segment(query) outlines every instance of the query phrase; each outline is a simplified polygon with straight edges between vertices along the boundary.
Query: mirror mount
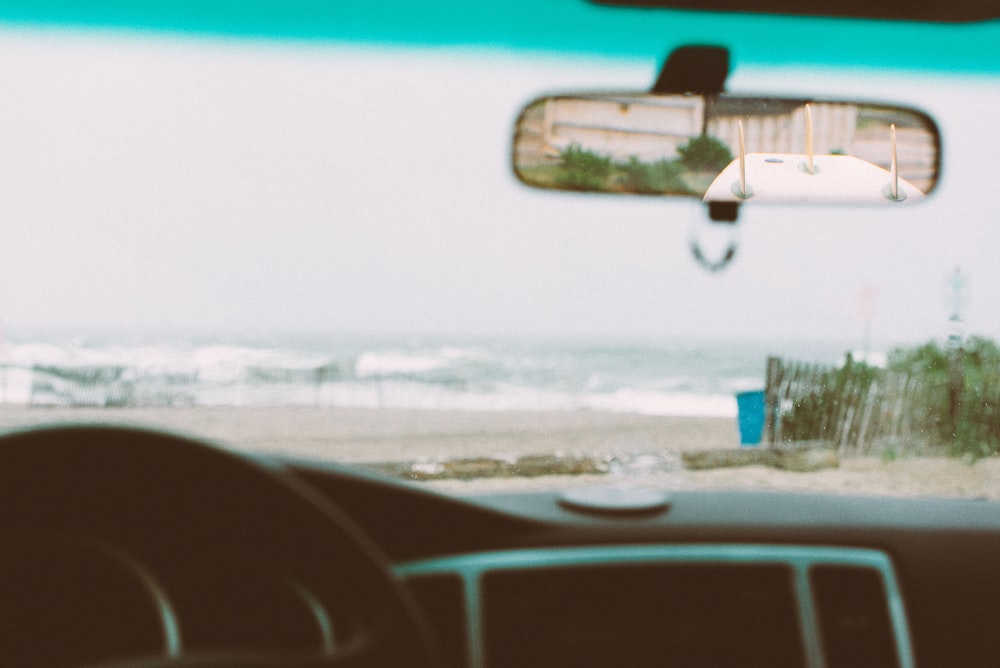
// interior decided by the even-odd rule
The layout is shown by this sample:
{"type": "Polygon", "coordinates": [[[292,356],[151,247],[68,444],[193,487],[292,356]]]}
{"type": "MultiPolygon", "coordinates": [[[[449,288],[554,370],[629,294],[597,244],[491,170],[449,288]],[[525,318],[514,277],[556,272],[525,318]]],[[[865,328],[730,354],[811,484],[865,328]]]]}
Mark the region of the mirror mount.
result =
{"type": "MultiPolygon", "coordinates": [[[[704,95],[709,100],[723,93],[730,69],[730,56],[727,47],[707,45],[685,45],[676,48],[669,54],[651,91],[656,94],[680,94],[691,93],[704,95]]],[[[706,258],[696,234],[692,234],[690,249],[695,260],[703,267],[712,272],[718,272],[726,268],[734,257],[738,246],[735,235],[722,256],[717,260],[713,261],[706,258]]],[[[728,202],[708,201],[707,206],[708,217],[712,223],[736,225],[738,220],[739,202],[728,202]]],[[[705,104],[706,115],[710,103],[705,104]]]]}
{"type": "Polygon", "coordinates": [[[724,86],[730,70],[730,58],[728,49],[720,46],[704,45],[684,45],[673,50],[664,63],[656,82],[650,92],[660,94],[676,94],[693,93],[707,95],[717,95],[724,92],[724,86]]]}
{"type": "MultiPolygon", "coordinates": [[[[730,53],[726,47],[711,45],[684,45],[676,48],[668,55],[650,92],[656,94],[698,94],[710,99],[725,92],[725,83],[730,71],[730,53]]],[[[721,223],[735,224],[738,219],[738,202],[708,202],[708,214],[711,221],[721,223]]],[[[707,114],[710,103],[705,105],[703,113],[707,114]]],[[[705,122],[702,128],[708,128],[705,122]]]]}

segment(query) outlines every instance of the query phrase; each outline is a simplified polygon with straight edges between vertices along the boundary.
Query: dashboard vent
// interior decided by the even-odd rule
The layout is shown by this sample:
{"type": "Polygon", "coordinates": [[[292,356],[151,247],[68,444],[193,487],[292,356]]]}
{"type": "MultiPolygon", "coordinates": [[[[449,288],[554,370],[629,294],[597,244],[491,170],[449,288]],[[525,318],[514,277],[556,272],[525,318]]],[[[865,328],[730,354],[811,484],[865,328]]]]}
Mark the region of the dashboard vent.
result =
{"type": "Polygon", "coordinates": [[[872,568],[847,566],[817,565],[810,568],[809,577],[814,596],[820,635],[828,668],[893,667],[899,666],[885,588],[880,572],[872,568]]]}
{"type": "Polygon", "coordinates": [[[637,566],[591,566],[486,573],[482,583],[486,663],[490,666],[546,667],[556,665],[583,667],[627,666],[708,666],[801,667],[804,663],[792,569],[783,564],[730,565],[726,564],[652,564],[637,566]]]}

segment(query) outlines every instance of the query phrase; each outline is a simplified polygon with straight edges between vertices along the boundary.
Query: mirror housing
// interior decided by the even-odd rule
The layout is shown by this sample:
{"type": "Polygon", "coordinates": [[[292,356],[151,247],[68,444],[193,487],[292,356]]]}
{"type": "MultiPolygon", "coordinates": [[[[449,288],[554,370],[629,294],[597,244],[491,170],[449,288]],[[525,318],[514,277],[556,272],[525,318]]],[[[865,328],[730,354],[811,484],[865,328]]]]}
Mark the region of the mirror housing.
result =
{"type": "Polygon", "coordinates": [[[915,109],[880,103],[752,96],[638,93],[599,93],[543,97],[527,105],[517,122],[513,145],[513,169],[520,182],[537,188],[591,192],[697,197],[707,202],[861,204],[917,203],[933,190],[939,178],[940,144],[938,128],[930,117],[915,109]]]}

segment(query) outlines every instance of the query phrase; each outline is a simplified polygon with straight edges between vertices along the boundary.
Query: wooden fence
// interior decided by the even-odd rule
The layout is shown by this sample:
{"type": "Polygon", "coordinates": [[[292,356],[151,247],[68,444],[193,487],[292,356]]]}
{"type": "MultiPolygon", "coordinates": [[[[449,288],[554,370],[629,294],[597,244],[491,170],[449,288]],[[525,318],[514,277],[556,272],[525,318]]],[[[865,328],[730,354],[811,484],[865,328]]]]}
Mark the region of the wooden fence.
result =
{"type": "Polygon", "coordinates": [[[985,380],[979,379],[975,387],[929,387],[911,374],[875,368],[848,360],[842,368],[786,361],[773,357],[768,359],[765,401],[765,437],[771,445],[792,441],[821,441],[832,445],[841,456],[862,455],[890,456],[922,454],[947,448],[950,441],[960,436],[977,440],[994,448],[1000,447],[1000,370],[985,380]]]}

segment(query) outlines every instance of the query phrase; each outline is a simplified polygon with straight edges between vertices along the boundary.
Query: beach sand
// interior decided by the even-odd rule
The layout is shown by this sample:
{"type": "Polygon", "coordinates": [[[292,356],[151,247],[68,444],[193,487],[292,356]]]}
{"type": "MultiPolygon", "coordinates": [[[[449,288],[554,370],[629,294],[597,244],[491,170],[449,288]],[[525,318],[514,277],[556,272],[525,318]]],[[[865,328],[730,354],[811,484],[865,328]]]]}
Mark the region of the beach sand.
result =
{"type": "Polygon", "coordinates": [[[361,464],[366,463],[438,460],[483,457],[515,458],[526,455],[596,456],[610,463],[611,472],[603,475],[551,476],[449,480],[414,483],[449,493],[471,494],[568,487],[582,484],[628,482],[673,489],[757,488],[761,489],[903,496],[919,495],[1000,499],[1000,457],[969,464],[950,458],[900,458],[890,462],[875,458],[846,458],[838,468],[806,473],[777,470],[762,466],[695,471],[686,470],[679,455],[683,451],[740,447],[735,418],[672,417],[590,412],[484,412],[298,407],[70,408],[0,405],[0,431],[41,424],[78,423],[114,423],[164,429],[205,439],[239,451],[361,464]]]}
{"type": "Polygon", "coordinates": [[[510,456],[530,454],[632,452],[735,447],[739,438],[735,419],[646,416],[596,412],[489,412],[309,407],[66,408],[10,406],[0,406],[0,429],[4,430],[36,424],[104,422],[161,428],[201,437],[240,450],[259,453],[274,453],[347,462],[372,462],[499,455],[510,456]]]}

